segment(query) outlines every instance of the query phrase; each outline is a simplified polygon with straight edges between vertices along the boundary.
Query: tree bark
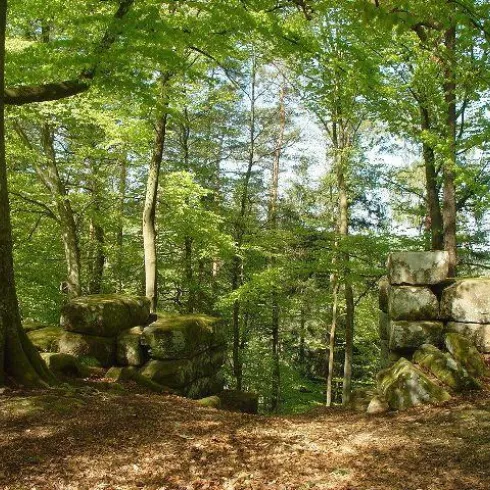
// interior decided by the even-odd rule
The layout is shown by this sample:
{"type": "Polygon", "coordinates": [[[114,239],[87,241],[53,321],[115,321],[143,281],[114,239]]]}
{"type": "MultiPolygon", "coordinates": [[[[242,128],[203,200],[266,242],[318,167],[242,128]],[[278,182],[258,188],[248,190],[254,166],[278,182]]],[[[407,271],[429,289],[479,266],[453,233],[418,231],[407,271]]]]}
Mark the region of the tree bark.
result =
{"type": "MultiPolygon", "coordinates": [[[[444,250],[444,239],[443,218],[440,205],[437,181],[437,175],[435,163],[435,153],[433,148],[427,143],[423,141],[423,154],[426,178],[426,188],[428,207],[430,219],[431,241],[431,250],[444,250]]],[[[430,115],[428,109],[419,103],[421,118],[421,129],[424,131],[431,131],[431,126],[430,115]]]]}
{"type": "Polygon", "coordinates": [[[340,285],[337,274],[333,274],[331,279],[332,287],[332,319],[329,334],[329,344],[328,369],[326,387],[326,407],[331,407],[333,400],[333,387],[334,365],[335,343],[338,314],[339,303],[338,305],[338,297],[340,285]]]}
{"type": "Polygon", "coordinates": [[[444,67],[444,93],[447,113],[446,117],[447,137],[448,144],[447,155],[444,161],[443,170],[443,209],[444,231],[444,248],[449,254],[449,276],[456,276],[457,258],[456,211],[455,173],[457,164],[456,157],[456,124],[457,120],[456,107],[456,89],[454,60],[456,44],[456,29],[454,26],[445,31],[445,45],[448,58],[445,62],[444,67]]]}
{"type": "Polygon", "coordinates": [[[126,156],[123,156],[120,162],[119,171],[118,219],[117,238],[117,290],[120,294],[123,290],[123,282],[124,276],[123,272],[124,250],[124,219],[125,203],[126,191],[127,167],[126,156]]]}
{"type": "Polygon", "coordinates": [[[35,170],[40,179],[55,201],[60,221],[61,235],[64,248],[67,271],[67,288],[69,296],[79,296],[81,293],[81,265],[77,226],[75,220],[73,211],[69,197],[64,183],[61,178],[58,168],[54,146],[54,134],[52,129],[47,122],[42,126],[42,142],[45,155],[45,166],[35,165],[35,170]]]}
{"type": "Polygon", "coordinates": [[[5,104],[4,100],[5,74],[5,40],[7,9],[7,3],[5,0],[0,3],[0,218],[0,290],[0,386],[8,380],[27,387],[41,387],[54,382],[55,380],[37,351],[31,343],[22,327],[16,291],[14,275],[12,234],[7,179],[7,171],[5,149],[5,104]]]}
{"type": "MultiPolygon", "coordinates": [[[[145,273],[145,286],[146,296],[150,299],[151,305],[151,312],[155,313],[157,309],[158,297],[158,271],[157,267],[156,226],[156,208],[158,191],[159,177],[162,160],[165,141],[167,120],[168,116],[168,102],[166,94],[163,93],[163,105],[161,114],[158,118],[155,130],[155,137],[152,155],[149,168],[142,222],[144,249],[145,273]]],[[[165,92],[166,86],[170,78],[169,73],[162,75],[162,86],[163,92],[165,92]]]]}

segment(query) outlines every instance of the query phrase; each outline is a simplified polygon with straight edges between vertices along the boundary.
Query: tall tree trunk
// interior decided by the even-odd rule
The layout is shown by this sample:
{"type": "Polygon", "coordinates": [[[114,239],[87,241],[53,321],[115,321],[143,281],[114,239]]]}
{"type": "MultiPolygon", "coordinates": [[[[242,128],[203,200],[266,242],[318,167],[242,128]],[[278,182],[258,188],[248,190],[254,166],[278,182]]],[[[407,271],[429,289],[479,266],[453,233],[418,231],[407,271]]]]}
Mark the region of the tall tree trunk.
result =
{"type": "Polygon", "coordinates": [[[456,124],[457,120],[456,107],[456,97],[455,66],[454,62],[456,43],[456,29],[454,26],[445,31],[445,45],[447,58],[444,64],[444,92],[447,112],[446,119],[448,148],[447,155],[444,161],[443,170],[443,208],[444,230],[444,248],[449,254],[450,269],[449,272],[450,276],[455,276],[457,264],[456,214],[456,194],[455,189],[456,155],[456,124]]]}
{"type": "MultiPolygon", "coordinates": [[[[269,204],[269,226],[272,231],[276,230],[278,226],[278,219],[277,214],[279,183],[280,162],[284,138],[286,119],[285,100],[286,90],[284,78],[281,85],[279,100],[279,130],[273,162],[271,189],[269,204]]],[[[280,314],[277,288],[274,284],[272,291],[272,322],[271,326],[272,338],[272,357],[273,361],[272,378],[271,405],[272,412],[278,412],[280,405],[280,347],[279,343],[280,319],[280,314]]],[[[275,260],[273,257],[270,262],[271,267],[275,267],[275,260]]]]}
{"type": "Polygon", "coordinates": [[[185,255],[184,259],[185,265],[185,280],[187,285],[188,291],[187,305],[186,309],[188,313],[193,313],[195,309],[195,289],[193,267],[192,263],[193,261],[193,241],[191,237],[187,236],[185,239],[185,255]]]}
{"type": "Polygon", "coordinates": [[[42,134],[42,143],[45,156],[45,166],[35,165],[35,169],[37,174],[56,202],[58,214],[60,219],[61,236],[64,248],[67,271],[67,291],[70,296],[77,296],[81,294],[81,265],[80,252],[77,227],[70,199],[65,185],[59,173],[54,145],[54,132],[48,123],[44,123],[41,130],[42,134]]]}
{"type": "MultiPolygon", "coordinates": [[[[246,230],[247,204],[249,193],[249,185],[255,158],[255,144],[256,136],[255,127],[256,123],[255,119],[256,89],[256,59],[254,55],[252,62],[250,104],[249,135],[249,145],[247,169],[244,178],[244,182],[240,202],[239,214],[235,224],[235,242],[237,250],[241,249],[246,230]]],[[[232,324],[233,322],[233,370],[238,390],[242,390],[243,367],[241,359],[240,305],[239,300],[235,300],[233,307],[232,324]]],[[[240,287],[243,267],[242,261],[240,255],[235,255],[232,264],[232,290],[235,291],[240,287]]]]}
{"type": "Polygon", "coordinates": [[[337,273],[333,273],[331,278],[332,288],[332,317],[328,341],[329,339],[328,368],[326,387],[326,407],[331,407],[333,400],[333,380],[335,364],[334,362],[335,346],[336,332],[339,309],[339,303],[338,298],[340,286],[337,273]]]}
{"type": "Polygon", "coordinates": [[[22,327],[15,285],[13,259],[13,249],[9,199],[8,192],[5,147],[5,42],[7,4],[5,0],[0,3],[0,218],[0,361],[0,386],[5,383],[6,377],[17,383],[27,387],[40,387],[55,381],[53,376],[49,371],[37,351],[28,338],[22,327]]]}
{"type": "Polygon", "coordinates": [[[117,290],[120,294],[123,290],[123,279],[124,275],[123,272],[124,250],[124,221],[125,201],[126,191],[127,167],[126,156],[123,156],[120,161],[119,174],[118,216],[117,239],[116,237],[117,245],[117,290]]]}
{"type": "Polygon", "coordinates": [[[165,141],[168,112],[168,101],[164,92],[170,77],[169,73],[162,76],[162,85],[163,99],[162,110],[156,123],[154,145],[147,179],[146,194],[143,212],[142,224],[144,248],[145,274],[145,292],[151,303],[151,312],[155,313],[157,309],[158,299],[158,276],[157,261],[156,232],[156,209],[160,170],[163,156],[163,152],[165,141]]]}
{"type": "MultiPolygon", "coordinates": [[[[444,250],[444,239],[443,218],[439,198],[435,160],[435,153],[433,147],[423,141],[423,152],[426,180],[426,189],[430,220],[431,242],[431,250],[444,250]]],[[[428,109],[419,103],[421,118],[421,129],[424,131],[431,131],[431,124],[430,115],[428,109]]]]}

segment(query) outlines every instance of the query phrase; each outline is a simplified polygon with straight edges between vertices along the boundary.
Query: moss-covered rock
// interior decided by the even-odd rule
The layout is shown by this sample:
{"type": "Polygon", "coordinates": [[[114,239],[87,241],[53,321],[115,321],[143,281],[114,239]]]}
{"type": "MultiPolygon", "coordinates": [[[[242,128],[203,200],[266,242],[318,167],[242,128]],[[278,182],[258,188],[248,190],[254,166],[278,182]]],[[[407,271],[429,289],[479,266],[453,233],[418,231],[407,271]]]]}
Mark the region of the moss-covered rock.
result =
{"type": "Polygon", "coordinates": [[[445,319],[457,322],[486,324],[490,324],[490,279],[486,278],[476,278],[474,279],[464,279],[458,280],[444,290],[442,294],[441,305],[441,317],[445,319]]]}
{"type": "Polygon", "coordinates": [[[161,315],[156,321],[144,329],[142,342],[149,348],[151,357],[162,361],[195,357],[198,354],[224,344],[224,333],[219,319],[203,315],[161,315]]]}
{"type": "Polygon", "coordinates": [[[43,326],[42,328],[36,329],[31,330],[27,332],[27,335],[31,341],[38,351],[43,352],[57,352],[59,349],[59,342],[62,335],[64,331],[58,326],[43,326]]]}
{"type": "Polygon", "coordinates": [[[447,252],[443,251],[434,251],[430,252],[418,251],[396,252],[389,255],[387,264],[388,270],[388,277],[390,284],[397,285],[435,285],[447,279],[449,270],[449,256],[447,252]]]}
{"type": "Polygon", "coordinates": [[[22,320],[22,324],[23,328],[26,332],[29,332],[48,327],[50,326],[49,324],[42,322],[32,318],[26,318],[22,320]]]}
{"type": "Polygon", "coordinates": [[[115,338],[110,338],[86,335],[70,332],[64,332],[59,341],[59,350],[61,353],[70,354],[78,358],[93,358],[104,367],[115,365],[116,343],[115,338]]]}
{"type": "Polygon", "coordinates": [[[439,303],[434,293],[428,287],[400,286],[395,287],[391,287],[389,291],[389,315],[391,320],[421,321],[426,320],[437,320],[439,315],[439,303]]]}
{"type": "Polygon", "coordinates": [[[424,373],[405,358],[401,358],[395,365],[378,373],[378,390],[391,408],[397,410],[403,410],[418,405],[426,403],[436,403],[445,401],[451,398],[450,394],[444,389],[429,379],[424,373]]]}
{"type": "Polygon", "coordinates": [[[254,393],[235,390],[224,390],[217,395],[221,399],[221,408],[228,410],[251,414],[258,414],[258,395],[254,393]]]}
{"type": "Polygon", "coordinates": [[[42,353],[41,356],[50,370],[57,375],[78,377],[85,377],[89,375],[89,369],[82,365],[77,358],[69,354],[57,353],[42,353]]]}
{"type": "Polygon", "coordinates": [[[389,347],[391,351],[402,350],[413,350],[427,343],[435,345],[442,345],[443,333],[444,326],[442,322],[426,321],[408,322],[410,321],[391,321],[389,347]]]}
{"type": "Polygon", "coordinates": [[[117,382],[131,381],[142,387],[143,387],[157,393],[168,393],[172,391],[171,389],[163,386],[142,375],[135,367],[113,367],[108,370],[105,376],[106,378],[111,379],[117,382]]]}
{"type": "Polygon", "coordinates": [[[167,386],[176,390],[182,390],[192,382],[192,365],[190,361],[186,359],[161,361],[159,360],[152,359],[145,364],[140,370],[140,373],[144,376],[157,383],[164,386],[167,386]]]}
{"type": "Polygon", "coordinates": [[[445,344],[447,349],[453,357],[455,359],[467,370],[469,374],[477,378],[483,377],[489,375],[488,369],[482,356],[479,352],[474,344],[469,339],[458,333],[448,333],[445,337],[445,344]]]}
{"type": "Polygon", "coordinates": [[[365,412],[372,415],[385,413],[389,411],[390,408],[388,404],[384,399],[379,396],[374,396],[370,401],[365,412]]]}
{"type": "Polygon", "coordinates": [[[449,322],[446,326],[446,331],[449,332],[458,333],[467,338],[473,343],[474,343],[478,350],[483,353],[490,353],[490,324],[465,323],[449,322]]]}
{"type": "Polygon", "coordinates": [[[429,344],[423,344],[414,354],[413,361],[438,379],[444,384],[457,391],[461,391],[474,389],[478,389],[482,386],[474,377],[470,375],[466,369],[448,353],[444,353],[436,347],[429,344]]]}
{"type": "Polygon", "coordinates": [[[375,395],[375,391],[372,389],[364,388],[360,388],[352,391],[349,403],[346,408],[358,412],[364,412],[366,411],[371,400],[375,395]]]}
{"type": "Polygon", "coordinates": [[[143,328],[138,326],[124,331],[119,334],[117,338],[117,343],[116,354],[117,364],[123,366],[142,366],[147,360],[144,350],[141,343],[143,328]]]}
{"type": "Polygon", "coordinates": [[[221,406],[221,400],[218,396],[214,395],[208,397],[202,398],[198,400],[197,401],[198,404],[204,407],[215,408],[220,408],[221,406]]]}
{"type": "Polygon", "coordinates": [[[115,337],[121,332],[135,326],[147,324],[150,313],[150,301],[145,297],[113,294],[111,295],[93,295],[75,298],[65,305],[62,309],[60,324],[66,331],[101,337],[115,337]]]}

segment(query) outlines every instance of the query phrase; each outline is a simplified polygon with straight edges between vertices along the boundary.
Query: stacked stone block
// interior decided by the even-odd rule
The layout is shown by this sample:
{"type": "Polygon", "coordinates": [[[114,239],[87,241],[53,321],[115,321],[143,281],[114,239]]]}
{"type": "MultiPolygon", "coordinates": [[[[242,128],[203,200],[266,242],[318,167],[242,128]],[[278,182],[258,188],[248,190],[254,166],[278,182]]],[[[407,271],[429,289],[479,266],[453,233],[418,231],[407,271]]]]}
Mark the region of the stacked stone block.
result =
{"type": "Polygon", "coordinates": [[[68,354],[103,367],[119,366],[125,368],[121,375],[131,374],[131,379],[136,379],[135,371],[161,386],[188,397],[200,398],[223,391],[224,380],[221,372],[226,356],[226,345],[221,322],[217,319],[203,315],[161,315],[150,324],[150,301],[144,297],[133,297],[122,295],[93,295],[74,299],[64,306],[60,323],[64,331],[59,341],[59,351],[63,354],[68,354]]]}
{"type": "Polygon", "coordinates": [[[449,260],[447,252],[441,251],[432,252],[398,252],[390,254],[387,265],[388,271],[387,276],[380,281],[379,287],[380,291],[379,302],[380,311],[379,322],[379,333],[381,341],[383,367],[390,366],[401,357],[410,359],[415,351],[425,343],[440,347],[443,343],[445,334],[452,331],[461,334],[474,343],[481,353],[490,353],[490,278],[462,279],[452,279],[448,278],[449,260]]]}

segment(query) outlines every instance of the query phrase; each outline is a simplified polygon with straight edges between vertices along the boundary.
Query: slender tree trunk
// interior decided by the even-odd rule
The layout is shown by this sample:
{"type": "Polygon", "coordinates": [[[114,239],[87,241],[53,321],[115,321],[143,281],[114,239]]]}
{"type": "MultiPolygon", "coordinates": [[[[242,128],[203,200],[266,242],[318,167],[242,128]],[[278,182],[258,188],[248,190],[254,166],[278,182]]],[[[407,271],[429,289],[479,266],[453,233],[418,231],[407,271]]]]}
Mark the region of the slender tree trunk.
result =
{"type": "Polygon", "coordinates": [[[14,278],[12,232],[10,214],[10,207],[7,182],[7,171],[5,149],[5,105],[4,101],[5,85],[5,39],[7,8],[7,1],[0,1],[0,218],[0,361],[0,385],[4,384],[7,378],[16,383],[28,387],[40,387],[55,381],[53,376],[48,370],[43,360],[28,338],[22,327],[14,278]]]}
{"type": "Polygon", "coordinates": [[[328,367],[326,390],[326,407],[331,407],[333,400],[333,386],[334,366],[335,342],[339,305],[338,298],[340,286],[337,274],[333,274],[331,279],[333,296],[332,297],[332,317],[329,335],[329,344],[328,367]]]}
{"type": "Polygon", "coordinates": [[[124,156],[120,162],[119,186],[118,207],[118,215],[117,244],[117,290],[120,294],[123,290],[123,280],[124,276],[123,272],[124,250],[124,221],[125,201],[126,191],[127,169],[126,157],[124,156]]]}
{"type": "Polygon", "coordinates": [[[187,236],[185,239],[185,278],[188,290],[187,307],[187,313],[193,313],[195,309],[195,293],[194,276],[192,263],[193,247],[193,241],[191,237],[187,236]]]}
{"type": "MultiPolygon", "coordinates": [[[[278,219],[277,214],[279,183],[280,162],[284,137],[286,120],[285,99],[286,88],[284,79],[280,88],[279,104],[279,130],[273,162],[271,189],[269,204],[269,225],[271,230],[276,230],[278,226],[278,219]]],[[[280,405],[280,347],[279,343],[280,319],[280,312],[277,287],[274,285],[272,291],[272,323],[271,327],[272,335],[272,357],[273,361],[272,378],[271,405],[272,412],[278,412],[280,405]]],[[[271,268],[275,266],[275,259],[273,257],[270,264],[271,268]]]]}
{"type": "MultiPolygon", "coordinates": [[[[247,168],[244,179],[239,211],[235,226],[235,243],[238,250],[241,248],[246,230],[247,205],[249,192],[249,185],[255,158],[255,143],[256,137],[255,126],[256,82],[256,60],[253,56],[251,79],[250,106],[249,133],[249,147],[247,168]]],[[[237,385],[238,390],[242,390],[243,367],[241,359],[240,339],[241,335],[240,328],[240,304],[239,300],[235,300],[233,307],[233,314],[232,318],[233,328],[233,370],[237,385]]],[[[235,291],[240,287],[242,272],[242,261],[239,255],[234,256],[232,266],[232,290],[235,291]]]]}
{"type": "Polygon", "coordinates": [[[456,214],[456,193],[455,189],[456,155],[456,124],[457,120],[456,109],[456,94],[455,69],[454,62],[456,43],[456,28],[453,26],[446,31],[445,36],[445,45],[448,58],[445,62],[444,69],[444,90],[447,114],[446,119],[448,146],[448,153],[443,166],[443,201],[444,237],[444,249],[449,252],[450,266],[450,276],[455,276],[457,264],[456,214]]]}
{"type": "MultiPolygon", "coordinates": [[[[167,109],[168,104],[166,95],[163,94],[164,100],[162,111],[156,123],[155,136],[152,155],[149,168],[142,222],[144,249],[145,271],[145,286],[146,296],[150,299],[151,305],[151,312],[155,313],[157,309],[158,299],[158,282],[156,232],[156,211],[159,177],[162,160],[165,141],[167,120],[168,116],[167,109]]],[[[165,92],[165,87],[171,75],[166,74],[162,76],[162,92],[165,92]]]]}
{"type": "Polygon", "coordinates": [[[300,322],[299,339],[298,362],[303,371],[305,365],[306,359],[306,347],[305,343],[306,337],[306,311],[304,307],[301,307],[300,314],[300,322]]]}
{"type": "Polygon", "coordinates": [[[58,168],[54,146],[54,132],[47,122],[42,126],[42,142],[45,155],[45,166],[35,165],[36,172],[56,203],[60,221],[61,235],[64,248],[67,271],[67,289],[70,296],[77,296],[81,294],[81,265],[80,252],[77,227],[70,199],[64,183],[61,178],[58,168]]]}
{"type": "MultiPolygon", "coordinates": [[[[433,148],[425,142],[423,144],[423,154],[426,178],[426,189],[430,220],[431,242],[431,250],[444,250],[444,239],[443,218],[439,198],[435,160],[435,153],[433,148]]],[[[431,126],[430,115],[427,108],[420,104],[421,122],[421,129],[424,131],[431,131],[431,126]]]]}

